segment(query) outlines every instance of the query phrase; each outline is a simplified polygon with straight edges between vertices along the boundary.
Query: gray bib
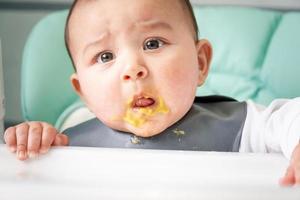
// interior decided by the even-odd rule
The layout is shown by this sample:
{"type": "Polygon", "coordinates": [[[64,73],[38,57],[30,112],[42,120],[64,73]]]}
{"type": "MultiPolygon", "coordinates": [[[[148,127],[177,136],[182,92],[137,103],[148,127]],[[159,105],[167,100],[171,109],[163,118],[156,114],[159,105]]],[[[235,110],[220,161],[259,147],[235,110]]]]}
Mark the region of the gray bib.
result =
{"type": "Polygon", "coordinates": [[[219,96],[208,96],[206,97],[196,97],[194,104],[189,111],[183,118],[161,133],[152,137],[147,138],[137,137],[132,134],[114,130],[106,126],[96,118],[70,128],[63,132],[69,136],[69,145],[74,146],[103,147],[152,149],[179,150],[214,151],[222,151],[227,152],[239,150],[241,135],[246,116],[246,102],[238,102],[230,98],[219,96]]]}

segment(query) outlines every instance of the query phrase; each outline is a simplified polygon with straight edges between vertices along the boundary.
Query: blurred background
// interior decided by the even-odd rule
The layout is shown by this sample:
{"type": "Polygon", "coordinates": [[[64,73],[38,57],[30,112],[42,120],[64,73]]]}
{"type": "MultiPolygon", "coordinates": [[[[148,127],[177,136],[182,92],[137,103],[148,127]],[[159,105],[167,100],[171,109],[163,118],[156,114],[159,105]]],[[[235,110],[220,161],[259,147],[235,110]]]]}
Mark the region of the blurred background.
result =
{"type": "Polygon", "coordinates": [[[2,52],[3,74],[4,83],[5,105],[5,127],[7,127],[23,121],[20,102],[20,69],[22,58],[23,49],[27,38],[34,25],[42,18],[50,13],[55,11],[69,8],[73,0],[0,0],[0,36],[2,43],[2,52]]]}
{"type": "MultiPolygon", "coordinates": [[[[20,69],[23,49],[27,38],[33,26],[42,18],[52,12],[69,8],[73,0],[0,0],[0,35],[2,46],[3,77],[5,101],[5,119],[4,117],[5,127],[16,124],[23,121],[20,103],[20,69]]],[[[281,11],[290,10],[300,10],[300,0],[238,0],[221,0],[191,0],[194,4],[227,5],[235,5],[250,6],[264,8],[270,8],[281,11]]]]}

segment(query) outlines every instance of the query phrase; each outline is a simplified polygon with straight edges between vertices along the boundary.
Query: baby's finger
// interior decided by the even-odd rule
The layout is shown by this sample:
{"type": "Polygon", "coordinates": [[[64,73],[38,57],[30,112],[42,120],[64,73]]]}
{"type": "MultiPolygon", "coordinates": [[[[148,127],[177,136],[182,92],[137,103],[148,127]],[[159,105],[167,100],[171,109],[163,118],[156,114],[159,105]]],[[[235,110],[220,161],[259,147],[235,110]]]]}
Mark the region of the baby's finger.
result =
{"type": "Polygon", "coordinates": [[[43,130],[41,124],[38,122],[30,122],[29,127],[28,141],[27,148],[28,156],[31,158],[37,157],[37,155],[38,155],[41,143],[42,133],[43,130]]]}
{"type": "Polygon", "coordinates": [[[53,146],[67,146],[69,141],[68,138],[69,137],[64,134],[57,134],[53,144],[53,146]]]}
{"type": "Polygon", "coordinates": [[[286,173],[283,178],[280,179],[280,185],[285,186],[291,185],[295,184],[295,174],[294,170],[292,166],[289,166],[286,172],[286,173]]]}
{"type": "Polygon", "coordinates": [[[295,184],[300,185],[300,163],[296,163],[298,164],[295,164],[295,176],[294,174],[295,180],[295,184]]]}
{"type": "Polygon", "coordinates": [[[22,124],[16,127],[17,150],[17,155],[18,159],[23,160],[25,160],[27,157],[27,147],[28,135],[28,131],[29,127],[28,124],[22,124]]]}
{"type": "Polygon", "coordinates": [[[14,151],[15,153],[17,148],[16,147],[17,143],[16,142],[16,128],[14,127],[10,127],[5,131],[4,135],[4,139],[6,144],[10,151],[14,153],[14,151]]]}
{"type": "Polygon", "coordinates": [[[49,125],[50,124],[44,123],[42,124],[43,128],[43,131],[41,143],[40,153],[44,153],[43,154],[48,152],[54,140],[57,133],[56,129],[49,125]]]}

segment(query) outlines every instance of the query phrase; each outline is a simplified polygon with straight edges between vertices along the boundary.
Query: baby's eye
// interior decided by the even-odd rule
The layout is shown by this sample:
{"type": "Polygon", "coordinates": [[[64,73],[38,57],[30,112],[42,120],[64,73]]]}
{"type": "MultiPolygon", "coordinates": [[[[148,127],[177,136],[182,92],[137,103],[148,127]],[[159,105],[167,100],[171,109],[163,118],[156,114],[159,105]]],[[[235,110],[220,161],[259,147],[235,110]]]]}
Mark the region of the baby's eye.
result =
{"type": "Polygon", "coordinates": [[[148,39],[150,40],[146,40],[143,47],[144,50],[152,50],[157,49],[161,47],[165,44],[165,42],[159,39],[148,39]]]}
{"type": "Polygon", "coordinates": [[[102,52],[104,53],[99,53],[101,54],[97,55],[97,63],[105,63],[110,61],[114,59],[114,57],[113,53],[109,52],[102,52]]]}

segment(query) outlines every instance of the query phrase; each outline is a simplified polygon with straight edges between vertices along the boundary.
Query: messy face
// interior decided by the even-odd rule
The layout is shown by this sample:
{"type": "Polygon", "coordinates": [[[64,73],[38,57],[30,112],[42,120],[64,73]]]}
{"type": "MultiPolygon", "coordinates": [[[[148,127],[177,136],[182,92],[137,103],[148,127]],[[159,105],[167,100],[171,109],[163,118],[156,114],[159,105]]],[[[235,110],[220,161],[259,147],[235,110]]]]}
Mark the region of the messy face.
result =
{"type": "Polygon", "coordinates": [[[80,3],[75,8],[69,23],[69,43],[71,52],[77,71],[71,78],[73,86],[92,112],[104,123],[114,129],[132,133],[136,135],[145,137],[152,136],[161,132],[184,116],[190,108],[194,99],[197,85],[202,84],[207,74],[208,63],[206,59],[205,49],[211,48],[205,41],[195,42],[190,24],[182,7],[179,2],[172,0],[141,0],[132,2],[132,0],[101,0],[87,3],[80,3]]]}

